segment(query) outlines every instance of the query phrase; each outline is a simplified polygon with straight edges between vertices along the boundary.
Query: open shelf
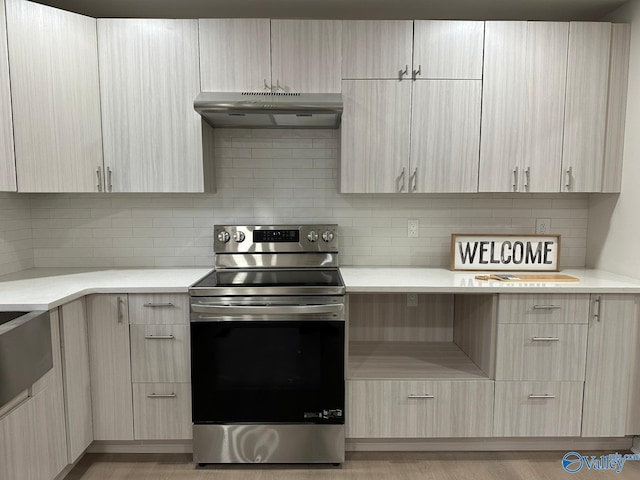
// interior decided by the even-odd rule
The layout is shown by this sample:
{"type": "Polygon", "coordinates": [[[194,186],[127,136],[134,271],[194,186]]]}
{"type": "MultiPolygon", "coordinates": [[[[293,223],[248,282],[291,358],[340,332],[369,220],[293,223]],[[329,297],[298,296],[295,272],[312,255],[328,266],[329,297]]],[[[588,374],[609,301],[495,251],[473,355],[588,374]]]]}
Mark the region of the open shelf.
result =
{"type": "Polygon", "coordinates": [[[432,379],[471,380],[488,380],[488,376],[453,342],[422,342],[358,341],[349,343],[348,371],[347,380],[379,379],[419,379],[428,380],[432,379]]]}

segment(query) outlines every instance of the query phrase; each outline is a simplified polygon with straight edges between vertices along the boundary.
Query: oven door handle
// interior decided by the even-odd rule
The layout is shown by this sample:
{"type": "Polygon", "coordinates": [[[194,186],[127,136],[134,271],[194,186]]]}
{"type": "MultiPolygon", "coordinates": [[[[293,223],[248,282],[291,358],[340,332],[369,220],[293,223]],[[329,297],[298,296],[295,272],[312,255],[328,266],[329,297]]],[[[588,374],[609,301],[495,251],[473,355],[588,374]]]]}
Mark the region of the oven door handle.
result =
{"type": "Polygon", "coordinates": [[[281,315],[293,314],[297,315],[312,314],[336,314],[344,312],[344,304],[338,304],[302,305],[263,305],[257,306],[253,305],[249,306],[209,305],[199,305],[191,304],[191,311],[198,313],[205,313],[221,315],[248,315],[253,314],[266,315],[270,314],[281,315]]]}

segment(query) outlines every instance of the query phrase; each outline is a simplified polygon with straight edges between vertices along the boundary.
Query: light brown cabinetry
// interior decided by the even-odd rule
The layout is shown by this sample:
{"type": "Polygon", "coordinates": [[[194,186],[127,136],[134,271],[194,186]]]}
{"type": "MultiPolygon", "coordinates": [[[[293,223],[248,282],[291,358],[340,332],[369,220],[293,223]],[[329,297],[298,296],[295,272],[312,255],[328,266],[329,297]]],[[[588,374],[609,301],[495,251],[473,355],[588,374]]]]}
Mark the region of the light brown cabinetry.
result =
{"type": "Polygon", "coordinates": [[[9,411],[0,416],[0,478],[10,480],[48,480],[56,478],[67,464],[67,444],[65,430],[65,422],[60,345],[59,317],[57,309],[50,312],[53,368],[34,384],[29,390],[29,396],[9,411]]]}
{"type": "Polygon", "coordinates": [[[604,295],[592,295],[592,309],[589,321],[589,331],[582,425],[582,437],[607,437],[624,436],[626,432],[626,420],[631,364],[633,357],[634,324],[638,317],[638,297],[634,295],[625,295],[608,294],[604,295]]]}
{"type": "Polygon", "coordinates": [[[5,4],[5,0],[0,0],[0,191],[16,191],[17,188],[16,179],[12,116],[9,71],[7,38],[6,23],[5,4]]]}
{"type": "Polygon", "coordinates": [[[348,21],[343,24],[343,92],[344,106],[341,141],[340,188],[341,193],[376,193],[477,192],[477,171],[480,127],[481,75],[482,56],[483,22],[427,21],[407,22],[387,21],[348,21]],[[382,49],[381,56],[372,46],[376,45],[382,49]],[[409,35],[413,26],[413,42],[409,35]]]}
{"type": "Polygon", "coordinates": [[[96,26],[96,19],[23,0],[6,0],[7,26],[9,45],[9,58],[18,192],[99,192],[98,170],[103,166],[96,26]]]}
{"type": "Polygon", "coordinates": [[[65,407],[67,431],[68,463],[74,463],[82,454],[93,440],[93,423],[91,403],[91,388],[86,307],[85,298],[83,297],[59,307],[60,316],[61,332],[62,361],[64,374],[65,407]]]}
{"type": "Polygon", "coordinates": [[[482,114],[482,140],[480,148],[479,192],[587,192],[618,191],[624,126],[624,107],[628,69],[629,26],[600,22],[486,22],[482,114]]]}
{"type": "Polygon", "coordinates": [[[90,295],[86,298],[87,308],[92,408],[94,440],[133,440],[133,415],[131,374],[127,295],[90,295]]]}
{"type": "Polygon", "coordinates": [[[252,92],[339,93],[341,89],[341,66],[342,22],[333,20],[263,19],[200,19],[200,50],[202,91],[252,92]]]}
{"type": "Polygon", "coordinates": [[[105,178],[105,192],[204,192],[205,180],[203,157],[203,129],[200,116],[193,110],[193,101],[200,91],[198,36],[198,24],[196,20],[122,19],[98,19],[98,49],[100,64],[100,89],[104,138],[105,178]]]}
{"type": "Polygon", "coordinates": [[[190,359],[188,303],[188,296],[176,294],[129,294],[130,317],[131,363],[133,387],[134,435],[135,440],[153,440],[190,439],[192,435],[191,427],[190,359]]]}

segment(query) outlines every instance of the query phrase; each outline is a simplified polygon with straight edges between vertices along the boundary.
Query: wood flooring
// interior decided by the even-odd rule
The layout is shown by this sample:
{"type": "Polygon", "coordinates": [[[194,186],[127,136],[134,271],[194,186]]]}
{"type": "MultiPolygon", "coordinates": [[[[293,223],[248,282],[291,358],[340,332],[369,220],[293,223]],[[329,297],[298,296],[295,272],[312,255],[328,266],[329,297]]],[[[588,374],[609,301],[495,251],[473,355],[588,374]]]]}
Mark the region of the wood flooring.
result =
{"type": "MultiPolygon", "coordinates": [[[[640,478],[640,461],[628,461],[620,474],[610,471],[581,471],[573,475],[563,471],[561,459],[565,452],[479,452],[459,453],[417,452],[413,453],[381,452],[347,452],[346,462],[340,467],[324,466],[240,465],[218,465],[201,468],[191,463],[191,455],[179,454],[87,454],[64,479],[67,480],[308,480],[503,480],[590,480],[636,480],[640,478]]],[[[599,457],[606,452],[579,452],[599,457]]]]}

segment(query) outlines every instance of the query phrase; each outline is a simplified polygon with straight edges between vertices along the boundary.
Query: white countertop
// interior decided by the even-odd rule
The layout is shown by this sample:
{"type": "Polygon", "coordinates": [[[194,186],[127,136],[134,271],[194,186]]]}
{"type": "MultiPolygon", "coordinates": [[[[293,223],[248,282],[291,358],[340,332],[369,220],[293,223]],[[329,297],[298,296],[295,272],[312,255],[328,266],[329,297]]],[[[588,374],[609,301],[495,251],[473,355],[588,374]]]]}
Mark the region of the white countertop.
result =
{"type": "MultiPolygon", "coordinates": [[[[209,272],[211,268],[96,269],[36,268],[0,277],[0,311],[15,311],[47,310],[88,294],[97,293],[185,293],[191,285],[209,272]]],[[[565,270],[560,272],[578,277],[580,282],[549,283],[541,282],[508,283],[497,281],[481,281],[474,278],[478,273],[458,273],[445,269],[425,268],[371,267],[342,267],[340,270],[348,293],[552,293],[640,293],[640,281],[597,270],[565,270]]]]}
{"type": "Polygon", "coordinates": [[[465,273],[435,268],[360,267],[341,267],[340,270],[348,293],[519,293],[640,293],[640,281],[598,270],[582,269],[568,269],[558,273],[571,275],[579,278],[580,282],[509,282],[476,280],[474,276],[483,274],[483,272],[475,272],[465,273]]]}
{"type": "Polygon", "coordinates": [[[35,268],[0,277],[0,311],[15,311],[47,310],[88,294],[97,293],[174,293],[187,292],[189,286],[207,274],[212,268],[104,269],[35,268]]]}

